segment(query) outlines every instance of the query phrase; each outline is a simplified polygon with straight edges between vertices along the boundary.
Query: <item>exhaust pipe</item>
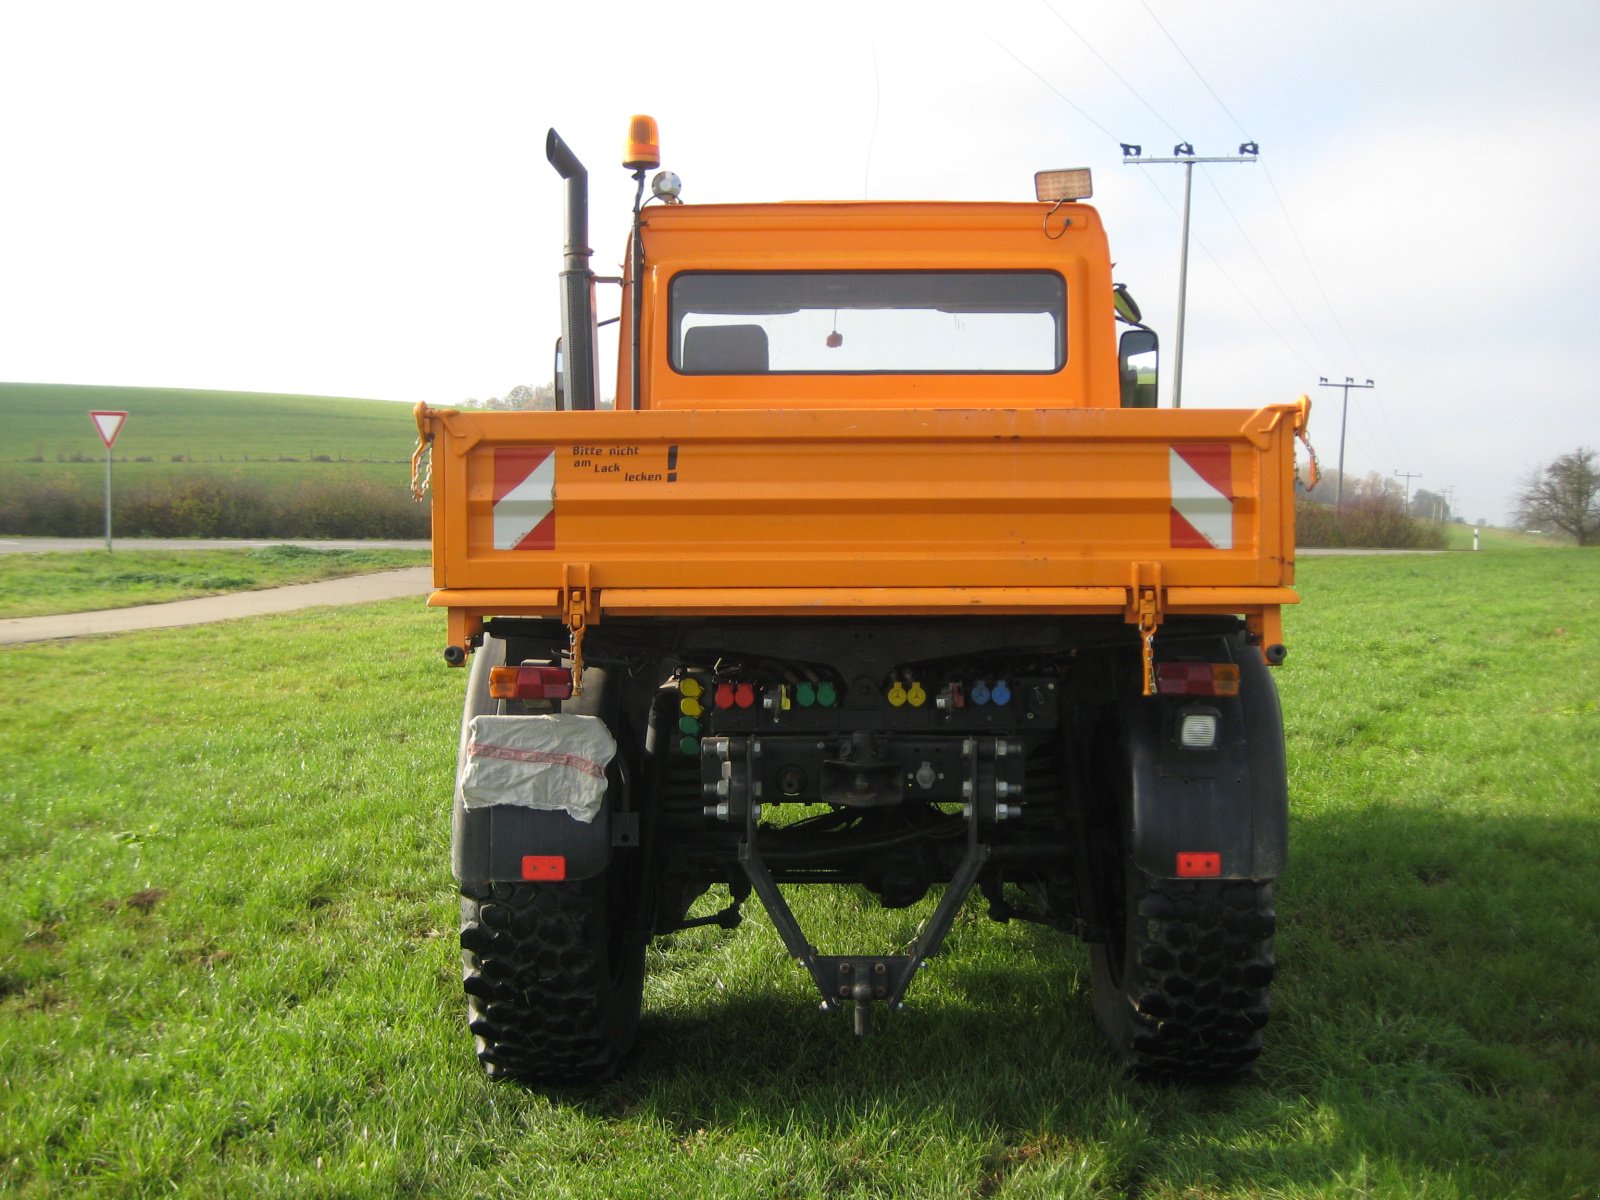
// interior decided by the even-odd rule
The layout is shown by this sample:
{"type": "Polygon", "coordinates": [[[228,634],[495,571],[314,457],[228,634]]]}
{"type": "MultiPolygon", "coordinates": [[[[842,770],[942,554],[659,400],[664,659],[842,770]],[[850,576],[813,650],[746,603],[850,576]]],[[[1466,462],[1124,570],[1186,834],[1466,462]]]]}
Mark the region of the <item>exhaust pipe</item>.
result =
{"type": "Polygon", "coordinates": [[[594,276],[589,264],[592,251],[588,244],[587,171],[553,128],[547,133],[546,158],[566,182],[566,243],[560,280],[563,351],[560,382],[566,408],[573,410],[595,410],[598,391],[594,276]]]}

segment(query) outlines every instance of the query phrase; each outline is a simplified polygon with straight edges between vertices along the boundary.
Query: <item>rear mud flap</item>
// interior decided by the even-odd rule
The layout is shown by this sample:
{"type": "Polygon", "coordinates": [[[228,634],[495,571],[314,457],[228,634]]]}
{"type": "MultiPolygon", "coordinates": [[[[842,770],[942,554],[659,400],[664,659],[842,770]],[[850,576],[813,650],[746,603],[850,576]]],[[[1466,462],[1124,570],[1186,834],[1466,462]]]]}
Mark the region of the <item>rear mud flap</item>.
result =
{"type": "Polygon", "coordinates": [[[628,836],[608,800],[618,791],[620,767],[615,742],[599,718],[590,715],[554,714],[511,716],[479,715],[468,720],[462,767],[456,790],[452,865],[458,882],[555,882],[588,879],[598,875],[609,866],[614,835],[628,836]]]}
{"type": "Polygon", "coordinates": [[[1282,720],[1275,685],[1258,652],[1239,638],[1218,643],[1218,660],[1235,662],[1241,670],[1240,693],[1237,697],[1133,697],[1119,706],[1126,768],[1131,774],[1131,852],[1135,866],[1154,878],[1217,878],[1266,880],[1276,878],[1287,866],[1287,789],[1282,720]],[[1216,742],[1211,749],[1186,749],[1179,737],[1185,712],[1208,709],[1217,715],[1216,742]]]}

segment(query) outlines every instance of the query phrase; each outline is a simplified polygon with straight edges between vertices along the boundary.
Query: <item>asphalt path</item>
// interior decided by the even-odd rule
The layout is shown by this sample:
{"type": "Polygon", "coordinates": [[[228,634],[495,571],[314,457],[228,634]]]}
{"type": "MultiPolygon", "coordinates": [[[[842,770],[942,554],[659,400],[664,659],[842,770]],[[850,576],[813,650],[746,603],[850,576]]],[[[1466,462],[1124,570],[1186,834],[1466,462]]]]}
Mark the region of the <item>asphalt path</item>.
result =
{"type": "MultiPolygon", "coordinates": [[[[431,589],[431,568],[418,567],[154,605],[49,616],[0,619],[0,646],[152,629],[188,626],[328,606],[339,606],[410,597],[424,599],[431,589]]],[[[262,541],[167,539],[130,539],[122,544],[131,549],[219,549],[288,544],[332,549],[365,548],[428,549],[427,541],[262,541]]],[[[72,552],[104,549],[104,540],[82,539],[0,538],[0,553],[72,552]]],[[[1300,555],[1414,553],[1406,551],[1321,551],[1301,549],[1300,555]]]]}
{"type": "MultiPolygon", "coordinates": [[[[238,539],[118,539],[113,536],[113,555],[118,547],[128,550],[181,550],[246,549],[280,545],[290,545],[318,549],[382,549],[429,550],[430,542],[423,540],[360,540],[238,539]]],[[[105,538],[0,537],[0,554],[29,553],[56,553],[106,550],[105,538]]]]}
{"type": "Polygon", "coordinates": [[[328,606],[339,606],[410,597],[422,602],[431,589],[431,567],[418,567],[153,605],[48,616],[0,619],[0,645],[26,643],[142,630],[188,626],[328,606]]]}

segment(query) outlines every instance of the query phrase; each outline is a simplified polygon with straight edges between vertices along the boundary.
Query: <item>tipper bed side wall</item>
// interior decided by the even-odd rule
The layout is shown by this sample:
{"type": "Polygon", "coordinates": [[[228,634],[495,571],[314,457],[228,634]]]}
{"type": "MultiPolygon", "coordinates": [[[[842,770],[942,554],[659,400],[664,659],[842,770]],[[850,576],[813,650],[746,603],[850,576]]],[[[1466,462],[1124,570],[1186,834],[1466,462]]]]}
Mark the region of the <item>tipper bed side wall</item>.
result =
{"type": "Polygon", "coordinates": [[[1117,611],[1141,581],[1162,588],[1170,611],[1249,612],[1293,601],[1293,439],[1299,408],[1275,405],[1258,410],[1121,411],[1009,410],[543,413],[425,412],[433,442],[435,605],[557,616],[575,578],[606,608],[625,598],[640,611],[704,611],[722,597],[728,612],[750,611],[739,599],[768,589],[792,593],[778,608],[809,616],[861,611],[864,591],[915,589],[917,610],[1117,611]]]}

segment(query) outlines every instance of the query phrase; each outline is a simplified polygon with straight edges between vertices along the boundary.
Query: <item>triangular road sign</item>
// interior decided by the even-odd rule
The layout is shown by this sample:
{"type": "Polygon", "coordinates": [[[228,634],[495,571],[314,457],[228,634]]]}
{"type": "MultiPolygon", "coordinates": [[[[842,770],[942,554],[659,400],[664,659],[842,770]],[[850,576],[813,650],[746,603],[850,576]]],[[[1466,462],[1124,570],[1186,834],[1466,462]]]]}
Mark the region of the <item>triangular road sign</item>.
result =
{"type": "Polygon", "coordinates": [[[128,416],[127,411],[91,411],[89,415],[94,422],[101,438],[107,448],[111,448],[128,416]]]}

